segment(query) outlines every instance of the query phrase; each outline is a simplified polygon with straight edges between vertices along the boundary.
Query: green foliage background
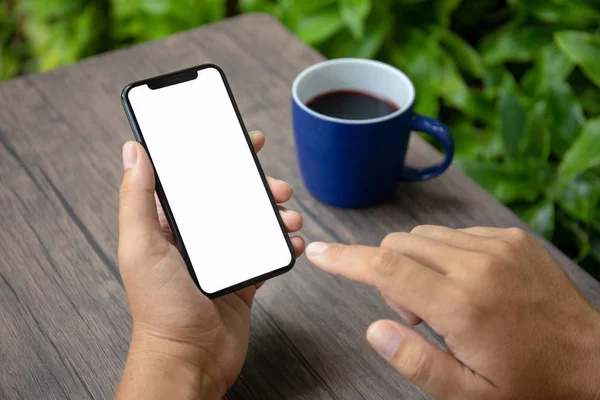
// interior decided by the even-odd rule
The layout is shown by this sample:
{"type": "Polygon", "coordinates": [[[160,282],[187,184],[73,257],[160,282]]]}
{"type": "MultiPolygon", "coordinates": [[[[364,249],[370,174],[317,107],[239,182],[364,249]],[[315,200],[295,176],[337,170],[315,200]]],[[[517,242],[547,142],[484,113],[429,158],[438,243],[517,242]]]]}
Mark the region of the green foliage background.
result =
{"type": "Polygon", "coordinates": [[[330,58],[345,56],[375,58],[400,67],[414,80],[418,93],[416,108],[420,113],[443,119],[451,128],[457,143],[456,164],[504,203],[599,279],[600,271],[600,1],[594,0],[174,0],[1,0],[0,7],[0,80],[35,71],[45,71],[103,51],[156,38],[211,22],[239,12],[266,12],[275,16],[306,42],[330,58]]]}

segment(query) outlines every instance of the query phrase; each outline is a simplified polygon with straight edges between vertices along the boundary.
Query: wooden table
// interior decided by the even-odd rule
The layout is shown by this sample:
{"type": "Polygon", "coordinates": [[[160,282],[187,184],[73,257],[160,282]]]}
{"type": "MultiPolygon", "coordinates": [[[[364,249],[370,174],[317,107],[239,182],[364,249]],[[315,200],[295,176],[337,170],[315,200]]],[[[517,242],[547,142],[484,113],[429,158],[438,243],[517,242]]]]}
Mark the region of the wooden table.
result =
{"type": "MultiPolygon", "coordinates": [[[[343,210],[325,206],[310,196],[302,183],[296,161],[290,121],[290,84],[300,71],[323,58],[294,37],[276,21],[264,15],[247,15],[153,42],[95,57],[48,73],[27,76],[0,84],[0,340],[0,399],[109,399],[118,383],[128,347],[131,322],[117,265],[117,191],[121,176],[121,144],[133,137],[120,104],[120,88],[132,81],[206,62],[218,63],[225,69],[249,129],[262,129],[267,135],[267,146],[259,156],[266,172],[292,183],[296,194],[288,206],[305,214],[305,239],[377,245],[387,232],[407,230],[424,223],[461,227],[474,225],[525,226],[518,218],[455,168],[433,182],[399,185],[394,200],[386,204],[366,210],[343,210]]],[[[374,290],[316,270],[302,257],[292,272],[271,281],[261,289],[254,307],[249,355],[241,377],[227,396],[231,399],[410,399],[430,398],[395,373],[363,340],[367,325],[379,317],[396,318],[374,290]]],[[[593,305],[600,307],[600,284],[552,247],[547,245],[593,305]]],[[[412,163],[429,163],[441,155],[415,136],[411,148],[412,163]]],[[[418,328],[433,341],[440,341],[427,327],[418,328]]]]}

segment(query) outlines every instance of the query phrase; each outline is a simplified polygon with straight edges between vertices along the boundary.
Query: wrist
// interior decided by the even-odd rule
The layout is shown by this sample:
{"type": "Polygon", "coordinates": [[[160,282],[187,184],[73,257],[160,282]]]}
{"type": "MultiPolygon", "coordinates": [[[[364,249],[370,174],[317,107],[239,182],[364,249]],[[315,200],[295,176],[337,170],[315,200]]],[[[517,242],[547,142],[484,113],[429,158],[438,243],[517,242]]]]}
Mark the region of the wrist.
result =
{"type": "Polygon", "coordinates": [[[199,399],[204,400],[221,399],[227,391],[227,386],[224,379],[220,375],[216,367],[216,361],[211,353],[199,349],[191,344],[161,337],[145,329],[134,328],[124,375],[117,395],[117,399],[141,398],[137,396],[121,396],[122,392],[141,394],[143,398],[149,399],[156,398],[199,399]]]}

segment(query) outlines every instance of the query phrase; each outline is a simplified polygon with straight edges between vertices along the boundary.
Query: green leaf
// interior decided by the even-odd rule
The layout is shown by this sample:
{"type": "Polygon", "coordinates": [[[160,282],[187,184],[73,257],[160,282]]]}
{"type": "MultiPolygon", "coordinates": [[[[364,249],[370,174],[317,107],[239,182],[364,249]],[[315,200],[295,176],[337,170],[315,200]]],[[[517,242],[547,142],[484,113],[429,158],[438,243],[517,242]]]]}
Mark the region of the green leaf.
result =
{"type": "Polygon", "coordinates": [[[440,90],[442,71],[441,48],[435,39],[427,35],[419,29],[414,28],[408,31],[404,34],[402,40],[393,49],[391,56],[393,64],[404,70],[414,83],[417,93],[415,103],[415,110],[420,113],[431,117],[436,118],[438,114],[440,105],[438,94],[440,90]]]}
{"type": "Polygon", "coordinates": [[[383,22],[377,25],[368,25],[363,40],[357,40],[351,37],[350,33],[342,32],[335,36],[332,40],[327,43],[327,53],[329,58],[351,57],[366,58],[375,58],[380,51],[390,30],[390,24],[383,22]]]}
{"type": "Polygon", "coordinates": [[[475,49],[468,43],[459,36],[445,29],[440,34],[440,38],[443,45],[445,46],[449,53],[455,60],[457,64],[461,69],[475,77],[480,77],[483,75],[484,69],[483,61],[475,49]]]}
{"type": "Polygon", "coordinates": [[[265,0],[238,0],[238,6],[241,12],[247,13],[250,12],[264,12],[268,10],[272,5],[265,0]]]}
{"type": "Polygon", "coordinates": [[[510,203],[516,201],[522,201],[533,202],[540,196],[544,188],[546,182],[545,171],[538,169],[533,169],[522,166],[510,166],[493,162],[482,162],[470,160],[456,159],[455,164],[487,190],[497,199],[505,203],[510,203]]]}
{"type": "Polygon", "coordinates": [[[600,17],[597,11],[591,6],[587,4],[586,0],[571,0],[565,1],[561,0],[557,1],[547,0],[521,0],[527,9],[538,19],[544,22],[552,24],[561,24],[571,26],[585,27],[596,23],[600,17]]]}
{"type": "Polygon", "coordinates": [[[487,161],[492,161],[496,162],[499,160],[503,159],[505,153],[504,152],[502,140],[501,135],[497,132],[495,132],[489,145],[485,159],[487,161]]]}
{"type": "Polygon", "coordinates": [[[4,3],[5,4],[0,4],[0,21],[2,21],[2,24],[0,24],[0,52],[3,47],[5,51],[9,47],[12,39],[16,32],[17,25],[16,20],[17,22],[16,12],[8,9],[8,4],[4,3]]]}
{"type": "Polygon", "coordinates": [[[512,74],[507,69],[500,65],[486,68],[483,75],[484,89],[485,94],[491,97],[496,97],[505,92],[506,91],[517,91],[517,84],[512,74]]]}
{"type": "MultiPolygon", "coordinates": [[[[286,6],[285,1],[283,1],[275,4],[273,9],[270,13],[277,18],[287,27],[297,35],[300,36],[300,23],[303,18],[312,16],[315,14],[311,13],[305,14],[300,12],[297,8],[289,8],[289,6],[286,6]]],[[[328,8],[329,12],[335,10],[335,8],[328,8]]],[[[315,47],[322,44],[323,42],[314,45],[315,47]]],[[[340,30],[342,25],[340,24],[340,30]]]]}
{"type": "Polygon", "coordinates": [[[77,11],[84,6],[83,0],[74,0],[70,1],[60,0],[29,0],[27,1],[23,1],[17,2],[17,8],[19,12],[25,12],[29,15],[35,15],[36,18],[44,19],[61,17],[77,11]]]}
{"type": "Polygon", "coordinates": [[[591,224],[590,224],[599,234],[600,232],[600,210],[596,209],[592,217],[591,224]]]}
{"type": "MultiPolygon", "coordinates": [[[[592,231],[589,237],[590,251],[590,255],[595,259],[597,263],[600,263],[600,232],[593,230],[592,231]]],[[[596,277],[598,278],[598,274],[596,277]]]]}
{"type": "Polygon", "coordinates": [[[336,0],[280,0],[280,4],[285,8],[289,10],[292,9],[296,10],[299,14],[312,14],[320,12],[325,9],[332,5],[336,4],[336,0]]]}
{"type": "Polygon", "coordinates": [[[500,130],[502,137],[507,160],[513,161],[518,158],[521,144],[525,138],[527,120],[527,116],[519,98],[514,92],[506,91],[500,98],[499,104],[500,124],[500,130]]]}
{"type": "Polygon", "coordinates": [[[11,78],[19,74],[21,67],[20,59],[6,49],[0,49],[0,81],[11,78]]]}
{"type": "Polygon", "coordinates": [[[455,158],[460,159],[472,159],[483,158],[487,155],[490,144],[495,135],[491,132],[479,129],[474,126],[474,123],[465,119],[462,119],[449,125],[450,130],[454,139],[455,145],[455,158]]]}
{"type": "Polygon", "coordinates": [[[422,114],[433,118],[437,118],[439,112],[440,104],[437,91],[438,89],[430,78],[434,75],[440,76],[440,72],[438,67],[423,58],[418,60],[413,66],[413,71],[419,71],[410,73],[409,74],[415,85],[416,90],[415,109],[418,112],[422,114]]]}
{"type": "Polygon", "coordinates": [[[78,33],[73,38],[73,40],[76,45],[78,52],[77,59],[94,54],[98,51],[94,46],[96,45],[99,32],[98,25],[101,17],[95,4],[91,3],[80,13],[73,19],[73,25],[74,31],[78,33]]]}
{"type": "Polygon", "coordinates": [[[454,11],[458,8],[462,1],[463,0],[436,0],[434,3],[434,10],[440,22],[443,26],[449,26],[451,21],[451,17],[454,11]]]}
{"type": "MultiPolygon", "coordinates": [[[[423,59],[434,61],[439,58],[440,50],[438,43],[419,28],[411,28],[399,39],[390,56],[396,64],[405,69],[415,69],[415,66],[423,59]]],[[[439,76],[431,76],[436,83],[439,79],[439,76]]]]}
{"type": "Polygon", "coordinates": [[[555,197],[562,210],[574,218],[585,223],[590,223],[598,212],[600,197],[600,178],[591,174],[587,174],[559,184],[555,191],[555,197]]]}
{"type": "Polygon", "coordinates": [[[371,0],[339,0],[340,15],[344,23],[351,31],[355,39],[359,39],[363,37],[364,33],[364,26],[365,20],[370,12],[371,8],[371,0]]]}
{"type": "Polygon", "coordinates": [[[578,262],[584,259],[590,253],[589,237],[588,228],[581,223],[567,215],[558,208],[555,213],[556,215],[557,225],[555,229],[555,237],[552,239],[560,245],[571,247],[575,246],[578,253],[574,258],[578,262]],[[562,231],[557,236],[558,228],[562,231]]]}
{"type": "Polygon", "coordinates": [[[582,107],[575,96],[571,86],[565,82],[557,82],[551,88],[548,94],[549,117],[552,121],[550,126],[552,134],[552,151],[561,158],[575,139],[578,136],[585,121],[585,118],[582,107]]]}
{"type": "Polygon", "coordinates": [[[451,103],[453,102],[459,102],[467,96],[469,91],[466,83],[459,71],[453,58],[444,52],[441,53],[442,62],[441,60],[440,79],[438,90],[440,96],[444,99],[451,103]]]}
{"type": "Polygon", "coordinates": [[[360,58],[374,58],[378,53],[382,47],[384,43],[386,37],[390,30],[390,24],[381,23],[377,28],[373,29],[368,29],[365,35],[364,39],[357,47],[354,56],[360,58]]]}
{"type": "Polygon", "coordinates": [[[551,150],[551,136],[548,118],[548,109],[547,102],[543,101],[537,101],[529,112],[526,137],[522,151],[522,158],[536,162],[547,163],[551,150]]]}
{"type": "Polygon", "coordinates": [[[600,165],[600,117],[588,120],[583,127],[581,134],[577,138],[566,153],[559,167],[559,177],[560,181],[564,182],[590,169],[600,165]]]}
{"type": "Polygon", "coordinates": [[[168,14],[173,6],[172,2],[169,0],[137,0],[141,2],[140,3],[142,11],[150,15],[155,15],[159,16],[161,15],[168,14]]]}
{"type": "Polygon", "coordinates": [[[594,82],[600,88],[600,68],[597,67],[600,65],[600,36],[591,34],[586,32],[576,31],[563,31],[555,33],[554,38],[560,49],[574,62],[581,68],[588,78],[594,82]]]}
{"type": "Polygon", "coordinates": [[[592,115],[596,115],[600,114],[600,89],[590,86],[586,86],[581,88],[578,94],[580,101],[582,106],[586,112],[592,115]]]}
{"type": "Polygon", "coordinates": [[[560,51],[556,45],[551,44],[544,47],[538,56],[534,65],[524,76],[522,81],[524,86],[528,92],[538,95],[548,92],[553,83],[557,81],[564,81],[573,71],[575,64],[560,51]]]}
{"type": "Polygon", "coordinates": [[[551,239],[554,232],[555,224],[555,207],[553,202],[549,199],[545,199],[537,203],[529,206],[515,208],[515,210],[519,216],[531,226],[534,230],[542,235],[547,239],[551,239]]]}
{"type": "Polygon", "coordinates": [[[490,127],[496,127],[498,118],[496,102],[488,96],[478,90],[470,90],[466,93],[459,93],[460,95],[449,96],[444,99],[446,105],[459,110],[467,116],[473,119],[484,123],[490,127]]]}
{"type": "Polygon", "coordinates": [[[342,26],[342,20],[338,11],[336,10],[331,10],[320,13],[322,14],[301,17],[298,23],[297,30],[296,32],[302,40],[311,45],[314,45],[323,42],[332,36],[340,30],[342,26]]]}
{"type": "Polygon", "coordinates": [[[485,63],[489,65],[495,65],[507,62],[522,62],[533,61],[540,49],[552,41],[552,27],[540,25],[541,26],[528,26],[517,28],[504,29],[484,40],[482,46],[482,56],[485,63]]]}

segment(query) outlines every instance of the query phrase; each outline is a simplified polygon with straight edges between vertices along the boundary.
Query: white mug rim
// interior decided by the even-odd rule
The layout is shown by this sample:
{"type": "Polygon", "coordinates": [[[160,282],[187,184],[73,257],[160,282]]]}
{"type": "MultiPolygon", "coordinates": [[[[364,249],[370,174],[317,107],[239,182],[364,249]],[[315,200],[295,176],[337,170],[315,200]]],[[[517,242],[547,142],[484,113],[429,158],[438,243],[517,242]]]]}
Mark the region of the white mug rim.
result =
{"type": "Polygon", "coordinates": [[[315,117],[326,121],[346,124],[359,125],[370,124],[382,122],[395,118],[411,110],[415,100],[415,89],[414,85],[408,76],[403,72],[397,68],[385,63],[375,60],[356,58],[340,58],[323,61],[315,64],[302,71],[295,79],[291,89],[293,101],[305,112],[315,117]],[[403,106],[398,110],[382,117],[367,119],[355,120],[332,117],[319,113],[309,108],[298,98],[297,90],[302,80],[312,73],[326,66],[337,65],[343,64],[360,64],[385,69],[396,75],[407,87],[409,94],[408,104],[403,106]]]}

